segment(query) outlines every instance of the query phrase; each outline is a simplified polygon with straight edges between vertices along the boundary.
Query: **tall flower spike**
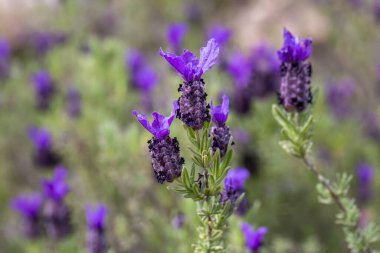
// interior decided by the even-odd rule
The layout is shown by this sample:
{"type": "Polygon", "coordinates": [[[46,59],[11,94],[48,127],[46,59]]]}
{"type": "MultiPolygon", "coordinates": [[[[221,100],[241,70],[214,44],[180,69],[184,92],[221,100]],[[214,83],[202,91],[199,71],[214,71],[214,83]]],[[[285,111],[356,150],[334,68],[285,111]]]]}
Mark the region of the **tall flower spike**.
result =
{"type": "Polygon", "coordinates": [[[169,136],[170,132],[170,126],[175,116],[175,113],[178,109],[178,104],[176,100],[173,104],[173,112],[167,117],[156,112],[152,114],[154,119],[151,125],[148,119],[144,114],[140,114],[136,111],[132,111],[142,126],[152,133],[154,137],[148,141],[153,170],[156,178],[159,183],[168,182],[172,182],[176,178],[180,176],[182,171],[182,166],[184,163],[184,159],[180,155],[179,143],[176,138],[172,138],[169,136]]]}
{"type": "Polygon", "coordinates": [[[54,90],[53,81],[51,76],[48,71],[42,70],[38,72],[32,77],[32,78],[34,90],[35,90],[36,103],[37,108],[41,110],[47,110],[50,106],[51,101],[54,94],[54,90]]]}
{"type": "Polygon", "coordinates": [[[213,102],[211,99],[211,111],[212,119],[215,125],[211,129],[210,133],[212,137],[212,146],[213,152],[217,152],[215,151],[219,148],[221,157],[223,157],[227,151],[228,145],[231,137],[230,128],[224,123],[227,121],[229,110],[229,100],[227,96],[223,95],[223,100],[222,104],[215,107],[213,107],[213,102]]]}
{"type": "Polygon", "coordinates": [[[160,55],[166,59],[176,70],[184,80],[184,83],[180,85],[179,90],[181,93],[179,100],[179,108],[177,112],[177,117],[188,126],[197,131],[203,127],[204,122],[209,121],[210,119],[206,97],[208,96],[205,91],[203,79],[201,79],[202,75],[215,64],[219,53],[219,48],[214,39],[208,41],[207,46],[200,49],[200,56],[199,61],[196,55],[187,50],[180,56],[170,53],[165,53],[160,48],[160,55]]]}
{"type": "MultiPolygon", "coordinates": [[[[221,194],[221,202],[225,205],[229,199],[234,206],[235,203],[240,195],[244,193],[244,186],[246,181],[249,177],[249,173],[247,169],[242,167],[238,167],[229,171],[224,181],[224,190],[221,194]]],[[[248,200],[245,196],[237,208],[237,214],[242,216],[248,211],[249,205],[248,200]]]]}
{"type": "Polygon", "coordinates": [[[86,237],[86,241],[87,249],[89,253],[105,253],[107,250],[107,242],[105,230],[105,224],[107,213],[107,209],[105,205],[99,202],[94,210],[91,205],[86,205],[87,228],[88,228],[86,237]]]}
{"type": "Polygon", "coordinates": [[[28,133],[29,137],[33,144],[34,148],[34,160],[36,164],[42,167],[48,167],[53,166],[59,163],[60,159],[59,155],[54,151],[53,147],[53,143],[51,134],[49,130],[42,128],[38,128],[32,127],[28,129],[28,133]]]}
{"type": "Polygon", "coordinates": [[[41,217],[42,199],[41,194],[37,193],[33,193],[26,195],[21,195],[17,197],[11,201],[11,206],[13,209],[21,214],[23,219],[22,224],[22,230],[26,237],[32,239],[37,237],[41,235],[42,231],[41,222],[41,217]]]}
{"type": "Polygon", "coordinates": [[[43,216],[46,224],[46,228],[48,236],[56,240],[63,238],[70,234],[72,232],[71,215],[70,211],[64,200],[65,196],[70,192],[69,187],[65,181],[67,176],[67,170],[62,166],[56,166],[53,177],[50,179],[46,179],[42,181],[42,185],[46,201],[43,211],[43,216]]]}
{"type": "Polygon", "coordinates": [[[175,23],[170,25],[169,24],[167,31],[167,39],[169,43],[171,48],[176,54],[180,54],[182,47],[183,38],[187,31],[187,25],[183,23],[175,23]]]}
{"type": "Polygon", "coordinates": [[[301,112],[305,110],[308,104],[312,102],[312,95],[310,85],[311,82],[312,68],[310,63],[305,61],[310,57],[312,50],[312,39],[306,39],[301,41],[299,37],[294,36],[284,27],[284,45],[278,52],[279,59],[282,61],[281,66],[281,82],[279,94],[279,102],[288,112],[301,112]]]}
{"type": "Polygon", "coordinates": [[[251,253],[259,253],[261,247],[263,243],[264,236],[267,234],[268,230],[266,227],[261,227],[259,228],[255,231],[251,225],[247,223],[242,223],[241,228],[243,234],[245,238],[245,243],[247,250],[251,253]]]}

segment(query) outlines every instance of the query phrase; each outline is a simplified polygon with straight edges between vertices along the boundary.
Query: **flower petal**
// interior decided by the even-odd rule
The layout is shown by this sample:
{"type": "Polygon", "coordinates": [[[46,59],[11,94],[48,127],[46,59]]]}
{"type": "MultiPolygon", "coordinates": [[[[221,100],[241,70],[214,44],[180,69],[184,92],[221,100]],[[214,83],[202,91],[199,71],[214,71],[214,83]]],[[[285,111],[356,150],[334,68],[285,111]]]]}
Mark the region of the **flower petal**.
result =
{"type": "Polygon", "coordinates": [[[155,135],[156,132],[154,128],[151,126],[149,121],[147,117],[146,116],[146,115],[138,113],[135,109],[132,113],[134,115],[144,128],[146,128],[148,131],[154,135],[155,135]]]}
{"type": "Polygon", "coordinates": [[[215,39],[213,38],[208,41],[207,46],[200,49],[200,57],[198,67],[197,79],[198,78],[208,70],[212,68],[212,67],[216,62],[219,52],[219,47],[215,39]]]}

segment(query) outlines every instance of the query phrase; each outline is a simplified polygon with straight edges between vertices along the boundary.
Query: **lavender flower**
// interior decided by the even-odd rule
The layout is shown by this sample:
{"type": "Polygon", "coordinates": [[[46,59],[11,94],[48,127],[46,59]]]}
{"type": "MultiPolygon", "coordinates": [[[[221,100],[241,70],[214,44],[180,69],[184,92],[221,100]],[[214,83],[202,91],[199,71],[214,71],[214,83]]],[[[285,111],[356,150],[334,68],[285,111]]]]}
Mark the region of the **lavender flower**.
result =
{"type": "Polygon", "coordinates": [[[11,51],[10,46],[7,40],[3,39],[0,39],[0,80],[4,80],[8,78],[9,77],[11,64],[10,63],[10,57],[11,51]]]}
{"type": "Polygon", "coordinates": [[[343,119],[347,117],[351,114],[353,109],[352,100],[356,90],[356,85],[354,81],[349,79],[347,79],[339,83],[329,83],[326,89],[326,97],[329,108],[333,115],[338,119],[343,119]]]}
{"type": "Polygon", "coordinates": [[[201,79],[202,75],[215,64],[219,53],[219,48],[214,39],[208,40],[208,42],[206,47],[201,48],[199,61],[196,55],[187,50],[180,56],[168,52],[166,53],[160,49],[160,55],[165,58],[180,75],[184,79],[184,83],[179,88],[181,95],[179,99],[179,108],[177,112],[177,117],[181,119],[185,124],[195,130],[200,130],[203,126],[204,122],[209,121],[210,117],[206,99],[207,95],[205,91],[203,79],[201,79]]]}
{"type": "Polygon", "coordinates": [[[180,213],[174,217],[172,221],[172,225],[177,229],[181,229],[183,226],[186,220],[186,216],[182,213],[180,213]]]}
{"type": "Polygon", "coordinates": [[[81,112],[81,95],[78,89],[74,87],[70,87],[67,93],[66,101],[67,101],[66,109],[67,115],[71,118],[76,118],[80,116],[81,112]]]}
{"type": "Polygon", "coordinates": [[[68,35],[62,32],[43,31],[45,32],[34,32],[28,35],[29,39],[29,42],[34,50],[39,54],[37,55],[43,56],[50,50],[54,47],[58,45],[62,44],[66,42],[68,38],[68,35]]]}
{"type": "Polygon", "coordinates": [[[154,137],[148,141],[153,170],[157,180],[161,184],[166,181],[171,183],[176,178],[180,176],[182,171],[182,166],[184,163],[184,159],[180,155],[179,143],[176,138],[172,138],[169,136],[170,132],[170,126],[173,120],[178,107],[178,103],[176,100],[173,104],[173,112],[167,117],[154,111],[152,115],[154,119],[151,125],[145,114],[140,114],[136,111],[133,112],[137,119],[148,131],[152,133],[154,137]]]}
{"type": "Polygon", "coordinates": [[[105,230],[105,222],[107,214],[107,210],[105,205],[99,202],[94,210],[90,205],[86,205],[87,227],[88,226],[86,243],[87,247],[89,253],[105,253],[107,250],[107,242],[105,230]]]}
{"type": "Polygon", "coordinates": [[[39,193],[32,193],[27,195],[21,195],[17,197],[11,201],[11,207],[16,211],[20,213],[23,219],[22,226],[22,230],[26,237],[32,239],[37,237],[41,235],[42,231],[41,222],[41,216],[42,198],[39,193]]]}
{"type": "Polygon", "coordinates": [[[280,76],[278,75],[279,69],[279,62],[276,56],[274,51],[266,44],[261,44],[253,50],[251,58],[252,62],[253,73],[251,81],[252,91],[254,96],[260,98],[264,98],[277,92],[280,84],[280,76]]]}
{"type": "MultiPolygon", "coordinates": [[[[247,169],[242,167],[237,167],[239,168],[232,169],[228,172],[226,177],[224,181],[224,190],[221,194],[221,203],[225,204],[230,201],[233,206],[237,200],[240,196],[240,195],[244,193],[244,187],[245,183],[249,176],[249,173],[247,169]]],[[[248,205],[249,207],[248,201],[246,197],[244,198],[237,208],[237,214],[243,216],[248,210],[248,205]]]]}
{"type": "Polygon", "coordinates": [[[264,237],[267,234],[268,230],[266,227],[261,227],[259,228],[255,231],[251,225],[247,223],[242,223],[241,228],[243,234],[245,238],[245,244],[248,251],[248,252],[253,253],[259,253],[261,247],[263,243],[264,237]]]}
{"type": "Polygon", "coordinates": [[[46,110],[50,107],[50,103],[54,94],[54,89],[52,77],[50,75],[46,70],[42,70],[33,75],[32,79],[33,85],[35,91],[36,103],[37,108],[41,110],[46,110]]]}
{"type": "Polygon", "coordinates": [[[176,54],[180,54],[182,49],[182,46],[183,38],[187,31],[187,25],[182,23],[176,23],[169,25],[169,26],[167,30],[167,39],[169,43],[171,48],[176,54]]]}
{"type": "Polygon", "coordinates": [[[282,48],[278,52],[278,56],[281,61],[281,82],[279,96],[279,101],[281,105],[283,105],[286,110],[290,112],[301,112],[305,110],[308,104],[312,102],[312,95],[310,86],[312,71],[311,63],[305,61],[310,57],[312,50],[312,39],[304,39],[302,42],[299,37],[294,36],[284,27],[284,43],[282,48]]]}
{"type": "Polygon", "coordinates": [[[52,137],[50,131],[44,128],[40,128],[31,127],[28,131],[28,135],[33,144],[34,148],[34,160],[36,164],[42,167],[48,167],[56,165],[60,160],[60,158],[56,152],[54,151],[53,146],[52,137]]]}
{"type": "Polygon", "coordinates": [[[232,33],[230,29],[224,26],[220,25],[215,25],[211,27],[208,34],[208,38],[214,38],[220,47],[222,47],[228,43],[231,37],[232,33]]]}
{"type": "Polygon", "coordinates": [[[227,120],[229,112],[229,98],[225,95],[221,98],[223,99],[223,103],[213,108],[213,102],[211,99],[211,110],[212,120],[216,126],[211,127],[212,145],[213,152],[217,152],[215,151],[219,148],[221,157],[223,157],[227,150],[231,135],[229,127],[224,124],[227,120]]]}
{"type": "Polygon", "coordinates": [[[359,200],[362,204],[366,203],[372,198],[373,192],[372,186],[374,174],[374,172],[373,167],[368,164],[360,164],[357,168],[357,173],[359,188],[359,200]]]}
{"type": "Polygon", "coordinates": [[[52,178],[43,180],[42,183],[43,190],[46,200],[46,202],[43,211],[43,216],[45,220],[46,224],[46,228],[48,236],[56,240],[61,239],[69,235],[72,231],[71,218],[71,214],[69,209],[64,200],[66,196],[70,191],[69,187],[65,181],[67,176],[67,171],[64,167],[60,165],[55,168],[54,174],[52,178]]]}
{"type": "Polygon", "coordinates": [[[376,22],[379,22],[380,20],[380,0],[374,0],[372,8],[374,17],[376,22]]]}
{"type": "Polygon", "coordinates": [[[241,114],[245,114],[249,112],[251,107],[252,95],[251,87],[249,83],[252,77],[252,61],[247,57],[240,53],[235,53],[228,62],[227,67],[227,71],[233,79],[235,85],[232,96],[232,108],[237,112],[241,114]]]}

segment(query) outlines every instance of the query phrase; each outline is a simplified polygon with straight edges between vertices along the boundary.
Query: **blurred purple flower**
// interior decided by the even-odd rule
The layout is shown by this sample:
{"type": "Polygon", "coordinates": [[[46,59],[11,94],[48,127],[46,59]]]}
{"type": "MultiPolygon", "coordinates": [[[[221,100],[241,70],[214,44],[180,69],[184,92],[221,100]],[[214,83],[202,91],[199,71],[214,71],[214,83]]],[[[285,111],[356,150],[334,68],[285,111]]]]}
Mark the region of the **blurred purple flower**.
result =
{"type": "Polygon", "coordinates": [[[207,42],[207,46],[200,49],[200,56],[199,61],[196,55],[189,51],[184,49],[184,53],[180,56],[167,52],[166,53],[160,48],[160,55],[166,59],[184,80],[184,81],[188,82],[199,81],[204,73],[211,68],[216,62],[219,52],[219,47],[215,39],[211,39],[207,42]]]}
{"type": "Polygon", "coordinates": [[[232,55],[227,65],[227,71],[231,76],[234,80],[236,86],[239,87],[244,87],[248,86],[252,76],[252,72],[253,68],[252,62],[250,58],[243,55],[242,53],[237,52],[232,55]]]}
{"type": "Polygon", "coordinates": [[[193,24],[200,24],[202,21],[203,16],[202,14],[202,10],[199,4],[198,4],[194,2],[186,2],[184,8],[184,15],[189,22],[193,24]]]}
{"type": "Polygon", "coordinates": [[[357,176],[359,188],[359,200],[362,204],[366,203],[372,198],[373,192],[373,185],[374,169],[368,164],[363,164],[365,163],[361,164],[357,167],[357,176]]]}
{"type": "Polygon", "coordinates": [[[37,108],[41,110],[46,110],[49,108],[51,100],[54,94],[54,90],[53,81],[51,75],[45,70],[41,70],[39,71],[33,75],[32,79],[33,85],[35,91],[35,95],[37,104],[37,108]]]}
{"type": "Polygon", "coordinates": [[[308,38],[301,41],[299,37],[295,36],[294,37],[285,27],[283,31],[284,42],[283,46],[278,52],[279,59],[283,62],[292,63],[297,63],[302,62],[308,59],[310,56],[312,52],[312,39],[308,38]]]}
{"type": "Polygon", "coordinates": [[[186,220],[186,216],[182,213],[180,213],[174,217],[172,221],[172,225],[177,229],[181,229],[183,226],[186,220]]]}
{"type": "Polygon", "coordinates": [[[42,56],[44,55],[51,49],[55,46],[62,44],[66,42],[68,38],[68,34],[61,32],[43,31],[45,32],[34,32],[29,35],[29,40],[31,45],[38,54],[42,56]]]}
{"type": "Polygon", "coordinates": [[[54,150],[53,147],[52,137],[50,131],[44,128],[32,127],[28,129],[28,133],[29,137],[33,144],[34,148],[34,159],[36,164],[43,167],[48,167],[56,165],[60,159],[58,155],[54,150]]]}
{"type": "Polygon", "coordinates": [[[65,180],[66,180],[67,174],[67,170],[61,165],[59,165],[55,168],[53,177],[50,179],[45,179],[42,181],[42,185],[45,197],[56,202],[60,202],[64,200],[65,196],[69,193],[70,189],[65,180]]]}
{"type": "Polygon", "coordinates": [[[66,98],[66,111],[67,113],[70,118],[76,118],[80,116],[81,112],[81,95],[79,91],[76,87],[70,87],[68,90],[66,98]]]}
{"type": "Polygon", "coordinates": [[[372,7],[373,14],[376,21],[379,22],[380,20],[380,0],[374,0],[372,7]]]}
{"type": "Polygon", "coordinates": [[[11,52],[10,46],[8,41],[4,39],[0,39],[0,80],[4,80],[8,78],[10,73],[11,64],[10,60],[11,52]]]}
{"type": "Polygon", "coordinates": [[[354,81],[350,79],[346,79],[338,83],[329,83],[326,89],[326,97],[329,108],[333,115],[338,119],[343,119],[351,115],[353,109],[352,100],[355,94],[356,90],[356,85],[354,81]]]}
{"type": "Polygon", "coordinates": [[[231,37],[232,33],[231,29],[221,25],[215,25],[211,27],[208,33],[208,37],[209,39],[214,38],[220,47],[222,47],[228,43],[231,37]]]}
{"type": "Polygon", "coordinates": [[[251,225],[247,223],[242,223],[241,228],[243,234],[245,238],[245,243],[247,250],[251,253],[258,253],[263,243],[264,237],[267,234],[268,230],[266,227],[261,227],[259,228],[255,231],[251,225]]]}
{"type": "Polygon", "coordinates": [[[13,209],[21,214],[23,219],[22,224],[22,229],[25,236],[31,239],[40,236],[42,231],[41,223],[41,219],[42,197],[40,193],[32,193],[25,195],[20,195],[11,201],[11,206],[13,209]]]}
{"type": "Polygon", "coordinates": [[[89,253],[105,253],[107,250],[107,242],[105,230],[105,225],[107,213],[107,207],[102,203],[98,203],[94,210],[90,205],[86,205],[86,209],[87,225],[88,228],[86,237],[86,242],[87,248],[89,253]]]}
{"type": "Polygon", "coordinates": [[[170,45],[172,51],[173,50],[176,54],[180,54],[182,50],[183,46],[182,44],[183,42],[183,37],[184,37],[186,33],[188,28],[186,24],[182,23],[175,23],[170,25],[169,25],[167,29],[167,39],[170,45]]]}

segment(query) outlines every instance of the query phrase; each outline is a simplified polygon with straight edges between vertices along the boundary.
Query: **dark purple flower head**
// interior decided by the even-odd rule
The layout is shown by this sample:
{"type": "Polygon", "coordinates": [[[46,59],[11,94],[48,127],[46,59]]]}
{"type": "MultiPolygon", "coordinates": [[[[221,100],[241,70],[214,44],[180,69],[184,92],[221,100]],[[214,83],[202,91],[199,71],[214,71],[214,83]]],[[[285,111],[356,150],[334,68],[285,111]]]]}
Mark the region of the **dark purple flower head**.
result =
{"type": "Polygon", "coordinates": [[[209,30],[208,37],[209,38],[214,38],[220,47],[222,47],[229,42],[230,39],[232,34],[231,29],[221,25],[215,25],[209,30]]]}
{"type": "Polygon", "coordinates": [[[252,62],[249,58],[244,56],[242,53],[237,52],[233,54],[233,55],[230,59],[227,65],[227,70],[230,75],[234,79],[235,85],[242,88],[247,86],[252,76],[252,62]]]}
{"type": "Polygon", "coordinates": [[[10,46],[8,41],[4,39],[0,39],[0,61],[3,60],[8,60],[10,56],[11,52],[10,46]]]}
{"type": "Polygon", "coordinates": [[[126,53],[125,58],[126,65],[127,65],[131,73],[133,73],[137,71],[144,65],[145,65],[145,59],[143,54],[136,50],[131,49],[126,53]]]}
{"type": "Polygon", "coordinates": [[[42,204],[42,197],[40,193],[33,193],[25,195],[21,195],[15,198],[11,201],[11,207],[22,215],[23,217],[28,218],[34,218],[38,216],[41,210],[42,204]]]}
{"type": "Polygon", "coordinates": [[[246,181],[249,177],[249,172],[247,169],[242,167],[238,167],[238,168],[231,169],[227,174],[227,175],[224,181],[225,189],[228,190],[233,190],[242,191],[244,190],[244,186],[246,181]]]}
{"type": "Polygon", "coordinates": [[[45,179],[42,181],[42,185],[45,197],[50,200],[52,200],[55,202],[61,202],[64,198],[69,192],[70,191],[69,187],[65,181],[67,176],[67,170],[61,165],[60,165],[55,168],[53,177],[50,179],[45,179]]]}
{"type": "Polygon", "coordinates": [[[150,132],[159,140],[162,140],[164,137],[169,136],[170,132],[170,126],[175,116],[176,112],[178,108],[178,102],[174,100],[173,105],[173,110],[171,114],[167,117],[157,112],[153,112],[152,115],[154,119],[151,125],[146,115],[138,113],[135,109],[132,113],[136,116],[137,120],[150,132]]]}
{"type": "Polygon", "coordinates": [[[37,107],[40,109],[46,109],[49,107],[51,99],[53,95],[54,91],[53,81],[52,78],[49,73],[45,70],[42,70],[33,75],[32,80],[35,92],[36,99],[37,101],[37,107]]]}
{"type": "Polygon", "coordinates": [[[107,209],[105,205],[102,203],[98,203],[95,208],[95,209],[90,205],[86,205],[85,210],[86,208],[87,225],[89,229],[99,230],[100,231],[104,230],[107,213],[107,209]]]}
{"type": "Polygon", "coordinates": [[[28,133],[29,137],[33,143],[35,149],[40,150],[46,150],[51,148],[52,146],[52,137],[50,131],[44,128],[38,128],[32,127],[28,129],[28,133]]]}
{"type": "Polygon", "coordinates": [[[295,36],[293,36],[285,27],[283,31],[284,42],[283,46],[278,52],[279,59],[283,62],[294,63],[302,62],[308,59],[312,52],[312,39],[310,38],[305,39],[301,41],[299,37],[295,36]]]}
{"type": "Polygon", "coordinates": [[[211,98],[211,103],[210,103],[212,119],[214,123],[221,126],[224,125],[227,120],[229,112],[229,101],[228,96],[224,95],[222,97],[222,101],[223,101],[221,105],[213,106],[213,101],[211,98]]]}
{"type": "Polygon", "coordinates": [[[166,53],[160,48],[160,55],[165,58],[180,75],[187,82],[199,81],[204,73],[211,68],[216,62],[219,52],[219,47],[215,40],[216,39],[211,39],[207,42],[207,46],[200,49],[200,58],[198,59],[196,55],[186,49],[182,55],[178,56],[172,53],[166,52],[166,53]]]}
{"type": "Polygon", "coordinates": [[[250,253],[258,253],[263,242],[265,234],[266,235],[268,231],[269,230],[265,227],[261,227],[259,228],[255,231],[251,225],[247,223],[242,223],[241,228],[243,234],[245,238],[245,244],[250,253]]]}
{"type": "Polygon", "coordinates": [[[373,167],[368,164],[363,164],[365,163],[358,165],[357,170],[358,184],[359,188],[358,193],[359,203],[363,204],[367,202],[372,198],[373,194],[373,187],[372,183],[373,183],[374,172],[373,167]]]}
{"type": "Polygon", "coordinates": [[[171,49],[175,52],[179,54],[181,52],[182,46],[183,38],[187,31],[187,25],[183,23],[176,23],[169,25],[167,31],[167,39],[170,45],[171,49]]]}
{"type": "Polygon", "coordinates": [[[69,116],[69,117],[74,118],[78,117],[80,115],[81,111],[81,95],[79,91],[76,87],[70,87],[67,93],[67,102],[66,111],[69,116]]]}

